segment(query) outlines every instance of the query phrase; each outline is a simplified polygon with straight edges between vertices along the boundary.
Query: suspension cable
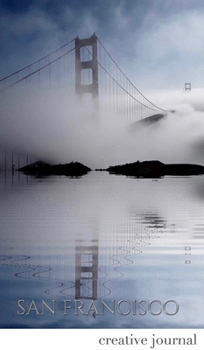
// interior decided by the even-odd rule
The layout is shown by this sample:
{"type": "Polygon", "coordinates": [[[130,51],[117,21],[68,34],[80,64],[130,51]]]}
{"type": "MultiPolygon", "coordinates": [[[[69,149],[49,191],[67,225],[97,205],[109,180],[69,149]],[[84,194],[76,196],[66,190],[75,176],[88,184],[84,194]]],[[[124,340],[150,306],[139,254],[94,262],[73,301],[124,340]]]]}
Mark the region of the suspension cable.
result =
{"type": "Polygon", "coordinates": [[[1,79],[0,78],[0,82],[4,81],[9,78],[19,73],[28,68],[29,68],[34,65],[49,57],[50,56],[59,51],[73,42],[76,39],[72,39],[71,41],[65,44],[59,48],[43,57],[40,59],[39,59],[32,63],[26,66],[21,69],[14,72],[1,79]]]}
{"type": "Polygon", "coordinates": [[[101,42],[98,38],[97,36],[97,39],[100,44],[105,51],[109,57],[113,62],[119,70],[121,73],[133,87],[142,97],[152,105],[158,109],[163,111],[166,112],[167,112],[167,111],[157,106],[144,96],[138,89],[130,80],[121,69],[116,62],[109,53],[101,42]]]}
{"type": "Polygon", "coordinates": [[[74,49],[75,51],[75,47],[71,49],[57,58],[48,63],[36,70],[32,72],[20,79],[4,88],[0,90],[0,92],[1,92],[15,85],[31,76],[37,73],[43,69],[49,66],[58,60],[72,52],[74,49]]]}
{"type": "MultiPolygon", "coordinates": [[[[141,105],[142,105],[146,108],[150,109],[154,111],[156,111],[160,108],[153,104],[149,101],[147,102],[150,102],[153,106],[157,108],[158,109],[155,109],[146,105],[145,104],[141,102],[137,99],[130,93],[115,79],[107,70],[97,59],[97,62],[100,66],[113,81],[126,93],[137,102],[141,105]]],[[[87,47],[85,47],[88,52],[93,56],[93,55],[87,47]]],[[[123,76],[125,77],[124,73],[123,76]]],[[[139,91],[138,92],[142,95],[139,91]]]]}

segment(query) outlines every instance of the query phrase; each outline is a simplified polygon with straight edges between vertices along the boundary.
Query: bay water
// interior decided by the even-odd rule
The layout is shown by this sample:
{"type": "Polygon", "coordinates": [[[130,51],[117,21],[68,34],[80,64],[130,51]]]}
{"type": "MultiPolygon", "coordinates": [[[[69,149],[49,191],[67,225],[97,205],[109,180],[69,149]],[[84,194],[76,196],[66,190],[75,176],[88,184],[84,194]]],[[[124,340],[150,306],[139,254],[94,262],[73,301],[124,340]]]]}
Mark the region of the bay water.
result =
{"type": "Polygon", "coordinates": [[[57,177],[33,178],[20,173],[14,174],[1,172],[0,181],[0,328],[204,328],[204,305],[203,301],[204,279],[204,249],[204,176],[180,177],[165,177],[157,179],[147,179],[110,175],[106,172],[93,171],[81,178],[57,177]]]}

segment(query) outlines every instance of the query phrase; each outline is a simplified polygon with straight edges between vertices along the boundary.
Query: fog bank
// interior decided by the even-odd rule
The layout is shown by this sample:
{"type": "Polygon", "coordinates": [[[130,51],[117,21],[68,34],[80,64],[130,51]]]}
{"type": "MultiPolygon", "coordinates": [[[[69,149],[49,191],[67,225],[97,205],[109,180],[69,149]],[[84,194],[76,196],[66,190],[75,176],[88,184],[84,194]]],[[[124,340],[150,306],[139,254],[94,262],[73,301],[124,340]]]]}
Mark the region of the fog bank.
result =
{"type": "Polygon", "coordinates": [[[0,139],[2,153],[7,149],[17,154],[19,153],[32,155],[39,159],[53,163],[65,163],[77,160],[93,169],[131,162],[157,159],[165,163],[187,162],[204,164],[204,114],[203,89],[195,89],[190,92],[174,91],[146,91],[145,93],[152,102],[168,110],[174,110],[174,113],[169,112],[162,120],[147,127],[139,127],[131,132],[125,115],[119,116],[105,104],[100,104],[99,112],[93,111],[91,100],[80,104],[75,98],[68,95],[66,90],[61,89],[60,91],[44,92],[35,90],[34,94],[25,93],[25,90],[20,90],[16,95],[9,94],[2,100],[1,109],[1,122],[0,139]]]}

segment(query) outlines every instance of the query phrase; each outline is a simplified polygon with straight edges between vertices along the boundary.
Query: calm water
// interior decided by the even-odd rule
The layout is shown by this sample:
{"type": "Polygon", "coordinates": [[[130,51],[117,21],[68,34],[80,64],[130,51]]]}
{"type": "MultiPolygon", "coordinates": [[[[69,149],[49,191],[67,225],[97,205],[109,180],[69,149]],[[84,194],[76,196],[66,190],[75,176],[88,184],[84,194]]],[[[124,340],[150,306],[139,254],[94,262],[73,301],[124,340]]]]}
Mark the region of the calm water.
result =
{"type": "Polygon", "coordinates": [[[82,178],[55,177],[36,179],[17,174],[13,178],[8,172],[6,178],[3,172],[0,178],[0,302],[0,327],[67,328],[204,328],[203,312],[204,266],[203,248],[204,228],[204,177],[168,177],[156,180],[148,179],[136,179],[96,172],[92,172],[82,178]]]}

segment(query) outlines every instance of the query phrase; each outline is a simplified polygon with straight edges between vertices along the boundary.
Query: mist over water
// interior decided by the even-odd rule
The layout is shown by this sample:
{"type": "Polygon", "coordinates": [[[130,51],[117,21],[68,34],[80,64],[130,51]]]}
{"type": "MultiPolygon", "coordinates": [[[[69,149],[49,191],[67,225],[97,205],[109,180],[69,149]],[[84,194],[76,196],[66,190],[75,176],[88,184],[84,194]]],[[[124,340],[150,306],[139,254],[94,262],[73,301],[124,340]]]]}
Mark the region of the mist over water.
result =
{"type": "Polygon", "coordinates": [[[170,112],[161,120],[148,126],[142,126],[134,127],[132,131],[125,115],[119,115],[113,110],[107,106],[106,102],[100,102],[99,112],[92,108],[92,100],[88,100],[80,104],[65,88],[47,92],[35,90],[30,93],[23,89],[19,89],[17,93],[10,92],[1,97],[1,118],[0,143],[2,151],[6,148],[17,154],[22,153],[32,155],[37,159],[44,160],[54,164],[59,163],[67,163],[73,161],[78,161],[88,166],[92,169],[99,168],[105,168],[111,165],[147,160],[157,159],[165,163],[189,162],[204,165],[204,106],[203,97],[204,89],[195,89],[190,92],[174,91],[148,91],[144,93],[153,103],[167,110],[174,110],[174,113],[170,112]]]}

